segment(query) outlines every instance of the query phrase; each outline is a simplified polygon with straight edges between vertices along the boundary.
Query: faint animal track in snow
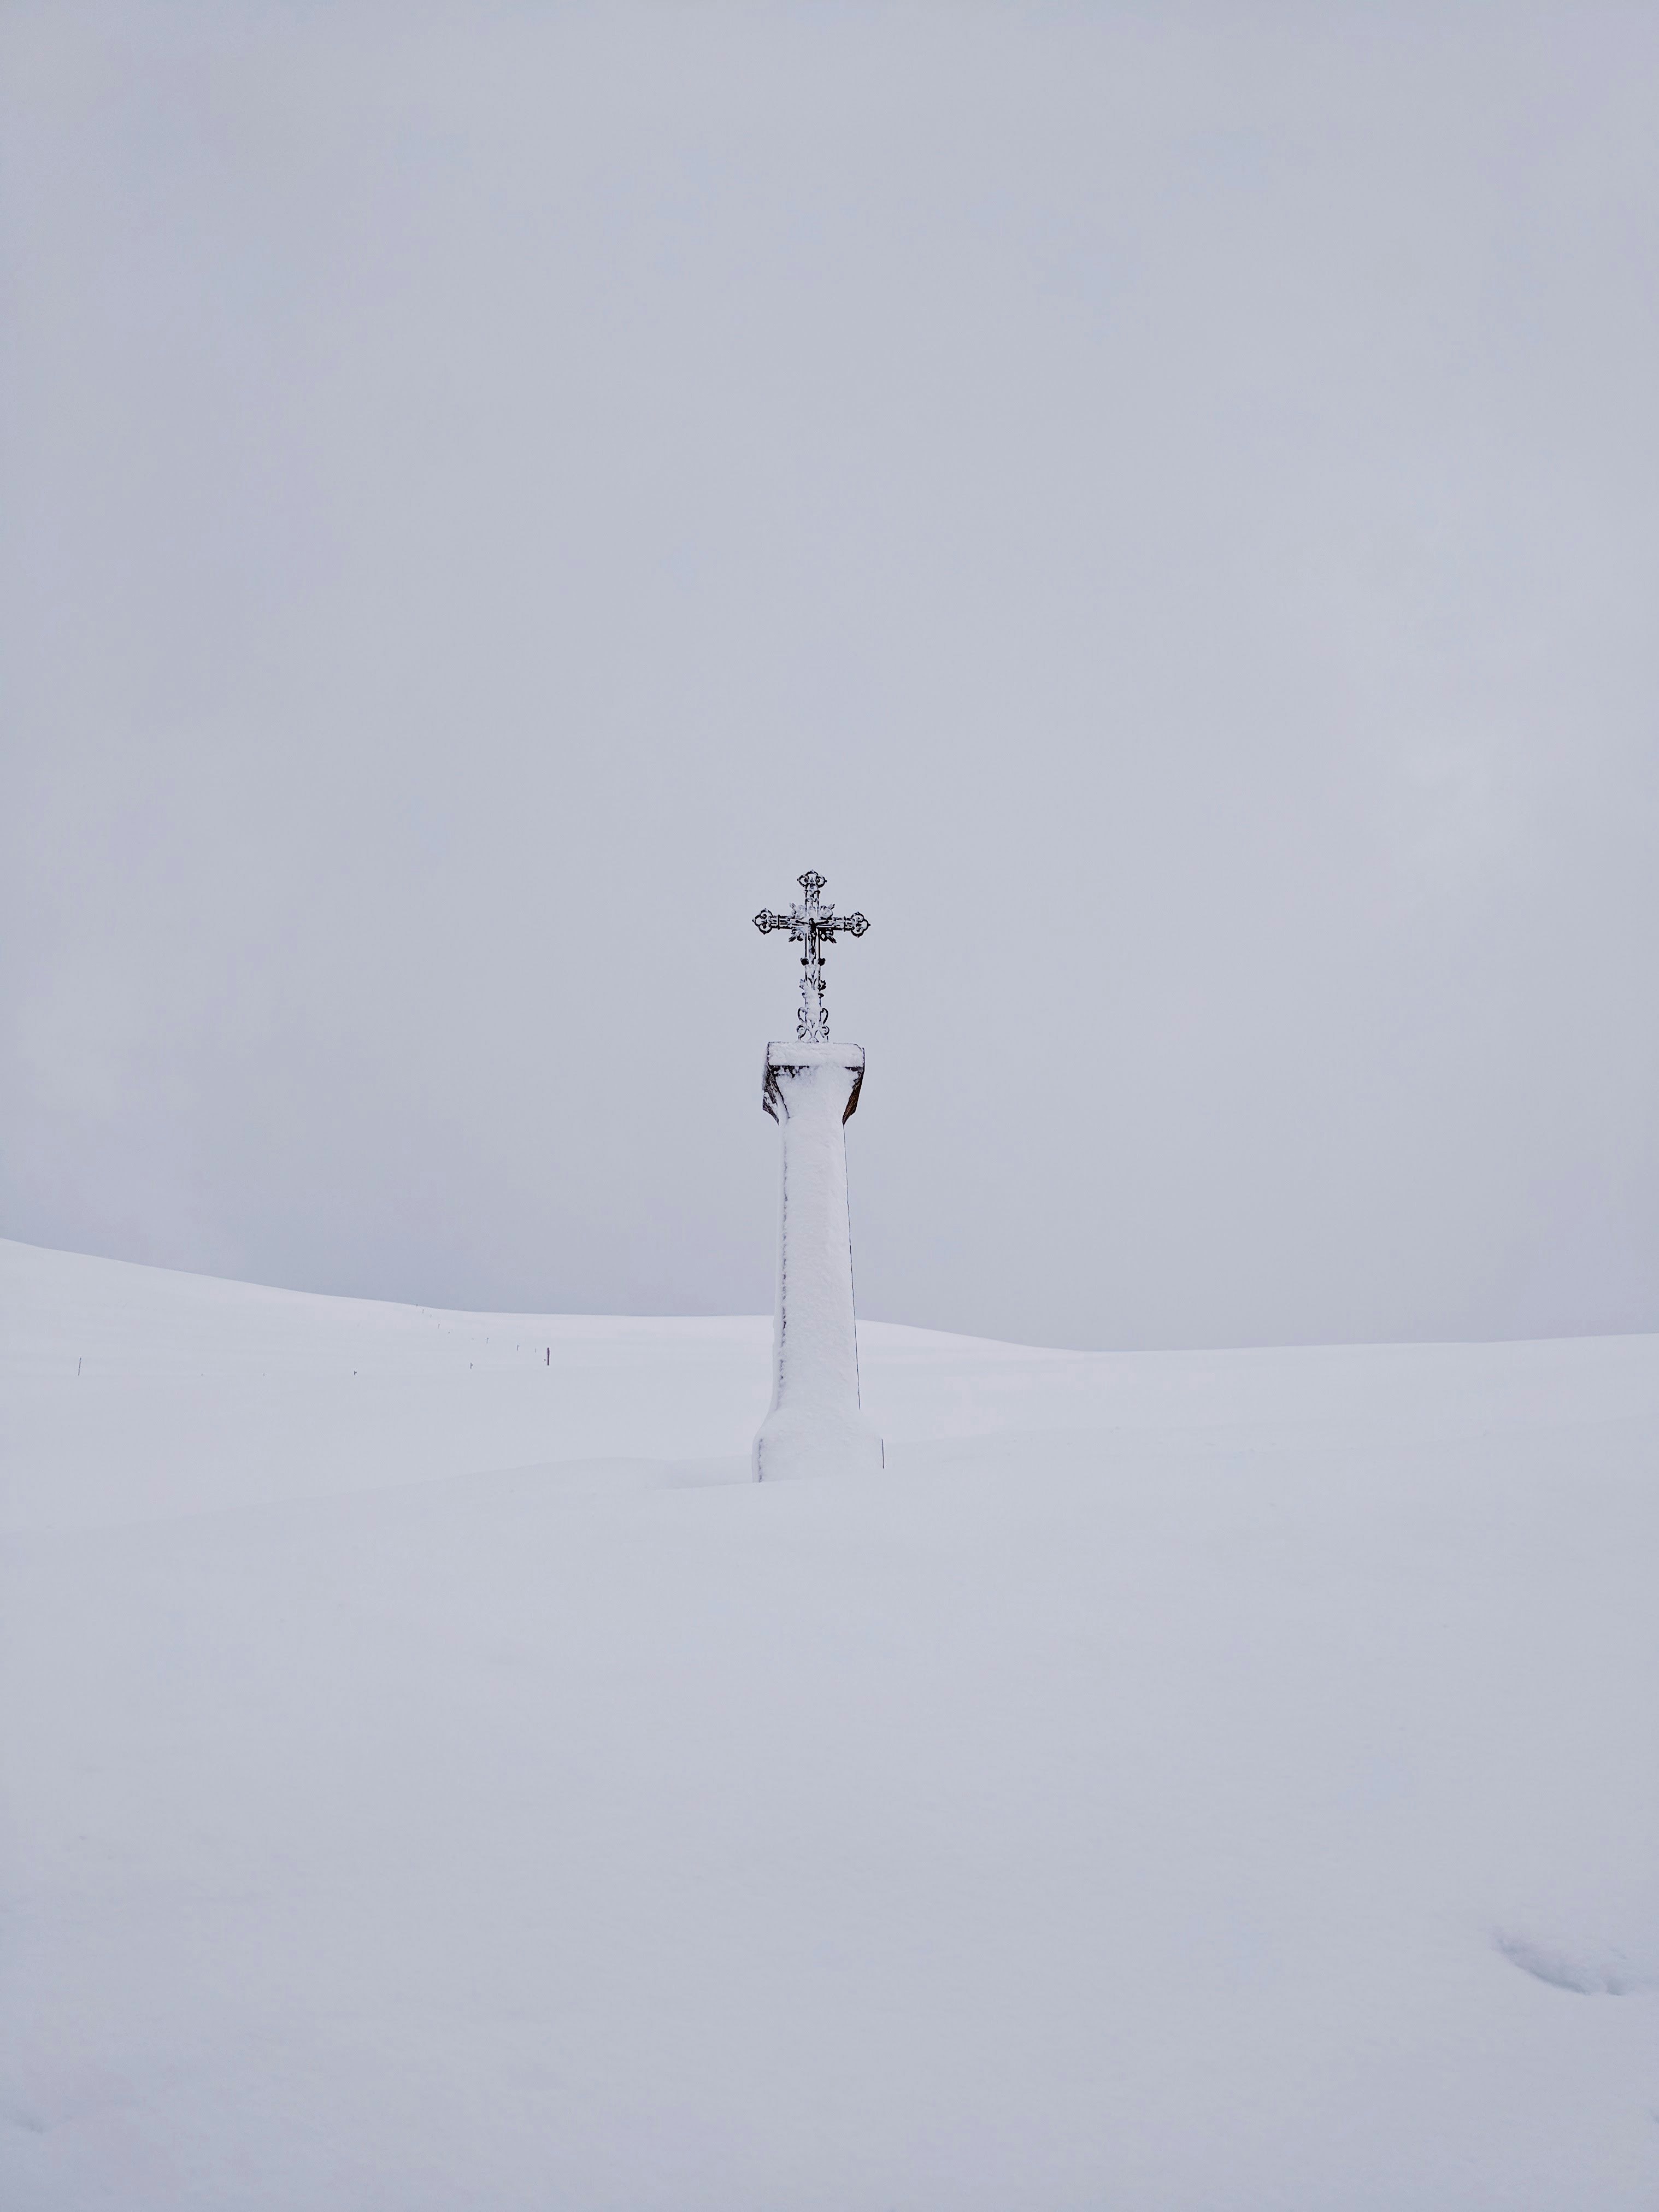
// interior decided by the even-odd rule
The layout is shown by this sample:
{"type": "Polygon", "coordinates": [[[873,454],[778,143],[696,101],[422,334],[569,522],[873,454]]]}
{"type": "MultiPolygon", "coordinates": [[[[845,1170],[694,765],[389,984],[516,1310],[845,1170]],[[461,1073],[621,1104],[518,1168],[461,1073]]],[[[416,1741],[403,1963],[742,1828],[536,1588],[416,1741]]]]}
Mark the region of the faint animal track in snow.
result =
{"type": "Polygon", "coordinates": [[[1493,1934],[1497,1948],[1512,1963],[1533,1977],[1553,1986],[1580,1994],[1626,1995],[1659,1989],[1659,1961],[1650,1957],[1640,1958],[1621,1945],[1592,1945],[1579,1947],[1536,1942],[1528,1937],[1500,1929],[1493,1934]]]}

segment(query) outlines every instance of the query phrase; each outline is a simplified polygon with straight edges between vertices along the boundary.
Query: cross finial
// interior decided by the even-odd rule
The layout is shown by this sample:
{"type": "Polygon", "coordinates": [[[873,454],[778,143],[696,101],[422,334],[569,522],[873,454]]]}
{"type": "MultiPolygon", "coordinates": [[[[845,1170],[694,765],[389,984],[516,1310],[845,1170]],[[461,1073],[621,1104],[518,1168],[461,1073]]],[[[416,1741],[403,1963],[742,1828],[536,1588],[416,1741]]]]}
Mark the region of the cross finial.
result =
{"type": "Polygon", "coordinates": [[[786,915],[763,909],[754,917],[755,927],[763,933],[786,929],[792,940],[802,943],[801,1006],[798,1021],[798,1038],[813,1042],[829,1042],[828,1015],[823,1003],[823,945],[835,942],[838,933],[843,931],[854,938],[861,937],[869,925],[862,913],[838,916],[832,904],[819,902],[826,879],[816,871],[810,871],[797,878],[805,897],[786,915]]]}

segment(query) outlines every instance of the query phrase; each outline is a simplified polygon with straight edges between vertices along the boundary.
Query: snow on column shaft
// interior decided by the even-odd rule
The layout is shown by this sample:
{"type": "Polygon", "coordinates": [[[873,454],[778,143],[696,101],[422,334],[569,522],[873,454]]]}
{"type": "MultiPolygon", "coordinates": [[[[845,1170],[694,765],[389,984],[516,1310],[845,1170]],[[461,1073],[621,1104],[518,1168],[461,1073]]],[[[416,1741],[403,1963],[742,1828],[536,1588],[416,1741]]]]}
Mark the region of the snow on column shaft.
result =
{"type": "Polygon", "coordinates": [[[753,1449],[757,1480],[872,1470],[884,1463],[881,1439],[873,1424],[860,1412],[843,1123],[855,1109],[864,1073],[864,1050],[852,1044],[770,1042],[768,1048],[762,1104],[781,1127],[782,1182],[778,1292],[775,1315],[773,1396],[753,1449]]]}

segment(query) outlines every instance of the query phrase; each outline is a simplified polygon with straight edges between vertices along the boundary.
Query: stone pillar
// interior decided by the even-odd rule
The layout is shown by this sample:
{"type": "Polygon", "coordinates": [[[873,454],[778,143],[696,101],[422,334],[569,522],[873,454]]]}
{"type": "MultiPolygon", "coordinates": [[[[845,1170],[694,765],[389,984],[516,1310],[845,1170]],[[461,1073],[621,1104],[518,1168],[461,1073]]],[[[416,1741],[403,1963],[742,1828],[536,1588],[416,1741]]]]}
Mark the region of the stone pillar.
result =
{"type": "Polygon", "coordinates": [[[879,1470],[884,1462],[883,1443],[874,1425],[860,1412],[843,1123],[855,1110],[865,1068],[862,1048],[823,1042],[771,1042],[768,1048],[762,1105],[781,1127],[782,1159],[780,1260],[775,1323],[772,1405],[754,1443],[756,1480],[879,1470]]]}

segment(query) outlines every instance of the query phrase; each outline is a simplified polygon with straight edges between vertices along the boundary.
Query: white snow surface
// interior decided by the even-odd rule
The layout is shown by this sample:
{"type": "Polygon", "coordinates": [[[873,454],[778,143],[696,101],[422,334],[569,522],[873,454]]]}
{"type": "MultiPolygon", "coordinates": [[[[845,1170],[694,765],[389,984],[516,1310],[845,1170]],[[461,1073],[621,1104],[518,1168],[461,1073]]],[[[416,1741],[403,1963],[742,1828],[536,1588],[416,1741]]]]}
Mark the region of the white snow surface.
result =
{"type": "Polygon", "coordinates": [[[1085,1357],[863,1324],[864,1396],[889,1442],[881,1475],[756,1486],[746,1453],[768,1395],[769,1322],[470,1316],[293,1294],[6,1244],[0,2201],[9,2212],[1650,2212],[1659,2193],[1658,1340],[1085,1357]]]}

